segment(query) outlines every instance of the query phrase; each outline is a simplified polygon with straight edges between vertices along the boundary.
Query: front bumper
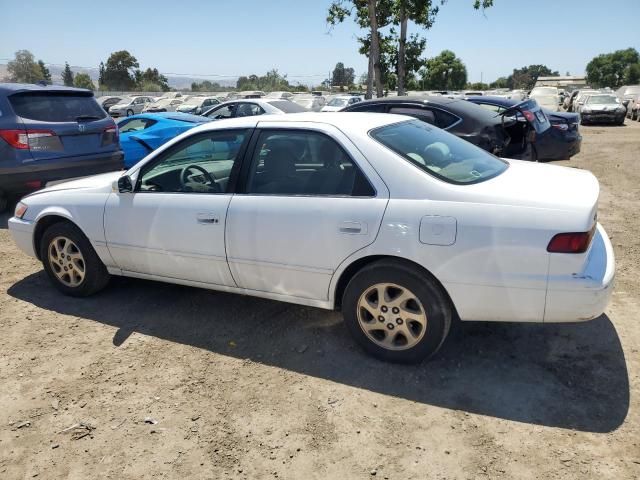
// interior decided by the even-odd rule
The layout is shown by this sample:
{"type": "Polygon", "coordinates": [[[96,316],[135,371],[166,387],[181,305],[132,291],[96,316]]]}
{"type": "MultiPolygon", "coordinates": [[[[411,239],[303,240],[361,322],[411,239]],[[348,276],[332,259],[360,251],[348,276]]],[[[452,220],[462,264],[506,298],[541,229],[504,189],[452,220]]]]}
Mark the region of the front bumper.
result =
{"type": "Polygon", "coordinates": [[[20,250],[33,257],[37,257],[35,250],[34,252],[33,237],[33,233],[35,226],[34,222],[22,220],[13,216],[8,222],[8,227],[14,241],[20,250]]]}
{"type": "MultiPolygon", "coordinates": [[[[615,259],[613,249],[608,236],[602,226],[598,224],[596,233],[592,241],[593,242],[582,271],[572,274],[570,278],[549,278],[544,318],[544,323],[563,322],[575,322],[591,320],[601,315],[608,305],[613,289],[615,274],[615,259]]],[[[554,254],[558,255],[572,255],[570,254],[554,254]]]]}
{"type": "Polygon", "coordinates": [[[582,113],[581,117],[583,121],[592,122],[619,123],[624,120],[626,116],[626,112],[592,112],[590,113],[582,113]]]}

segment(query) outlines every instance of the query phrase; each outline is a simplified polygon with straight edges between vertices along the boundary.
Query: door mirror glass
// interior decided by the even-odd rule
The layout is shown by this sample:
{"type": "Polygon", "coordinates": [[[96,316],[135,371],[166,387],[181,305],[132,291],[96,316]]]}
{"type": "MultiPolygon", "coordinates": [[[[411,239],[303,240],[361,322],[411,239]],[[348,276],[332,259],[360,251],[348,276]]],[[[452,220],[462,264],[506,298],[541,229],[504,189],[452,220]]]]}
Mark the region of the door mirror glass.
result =
{"type": "Polygon", "coordinates": [[[121,193],[129,193],[133,192],[133,184],[130,177],[128,175],[124,175],[118,179],[118,191],[121,193]]]}

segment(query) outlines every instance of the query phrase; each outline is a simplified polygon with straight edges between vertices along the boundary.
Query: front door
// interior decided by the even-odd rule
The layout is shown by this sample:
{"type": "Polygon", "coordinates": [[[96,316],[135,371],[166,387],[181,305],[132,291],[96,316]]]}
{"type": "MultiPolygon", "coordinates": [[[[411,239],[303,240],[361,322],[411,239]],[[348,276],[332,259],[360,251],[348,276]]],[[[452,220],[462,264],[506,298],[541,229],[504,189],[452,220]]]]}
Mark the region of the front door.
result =
{"type": "Polygon", "coordinates": [[[169,148],[132,175],[138,175],[134,193],[112,193],[107,202],[104,222],[107,245],[115,262],[123,271],[212,284],[234,286],[226,260],[224,237],[227,209],[232,196],[230,178],[239,166],[239,158],[250,133],[248,130],[216,130],[189,137],[169,148]]]}
{"type": "Polygon", "coordinates": [[[388,199],[388,191],[373,169],[362,155],[339,130],[327,125],[307,123],[295,124],[287,122],[288,127],[283,129],[281,123],[261,122],[259,135],[242,173],[243,182],[230,204],[227,223],[227,252],[230,268],[238,286],[248,289],[310,299],[327,300],[331,277],[339,265],[350,255],[372,243],[377,235],[388,199]]]}

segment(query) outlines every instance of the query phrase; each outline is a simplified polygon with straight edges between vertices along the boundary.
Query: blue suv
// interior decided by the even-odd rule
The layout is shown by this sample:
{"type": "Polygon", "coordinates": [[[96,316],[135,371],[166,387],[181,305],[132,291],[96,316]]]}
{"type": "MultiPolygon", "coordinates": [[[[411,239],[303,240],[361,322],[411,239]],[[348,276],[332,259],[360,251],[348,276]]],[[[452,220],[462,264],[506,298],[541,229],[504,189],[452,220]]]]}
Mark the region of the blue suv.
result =
{"type": "Polygon", "coordinates": [[[120,147],[117,126],[97,102],[90,90],[65,87],[0,83],[0,211],[6,208],[7,196],[26,193],[43,187],[49,182],[124,169],[123,153],[120,147]]]}

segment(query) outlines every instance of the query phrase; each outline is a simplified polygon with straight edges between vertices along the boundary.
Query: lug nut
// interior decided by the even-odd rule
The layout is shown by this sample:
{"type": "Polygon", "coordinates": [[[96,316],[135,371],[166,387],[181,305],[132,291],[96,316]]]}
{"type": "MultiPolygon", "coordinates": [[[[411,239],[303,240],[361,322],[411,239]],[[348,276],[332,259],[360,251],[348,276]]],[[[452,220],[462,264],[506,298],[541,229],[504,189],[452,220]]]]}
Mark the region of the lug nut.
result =
{"type": "Polygon", "coordinates": [[[403,319],[402,318],[398,318],[397,317],[396,322],[398,325],[402,325],[403,321],[403,319]]]}
{"type": "Polygon", "coordinates": [[[380,322],[384,322],[385,321],[385,317],[381,315],[381,316],[378,317],[378,319],[380,322]]]}
{"type": "Polygon", "coordinates": [[[397,307],[393,307],[392,311],[394,314],[398,314],[399,312],[399,308],[397,307]]]}
{"type": "Polygon", "coordinates": [[[381,311],[386,313],[388,310],[389,309],[385,306],[382,306],[381,309],[381,311]]]}
{"type": "Polygon", "coordinates": [[[394,329],[394,325],[392,323],[388,323],[387,326],[387,327],[389,330],[393,330],[394,329]]]}

